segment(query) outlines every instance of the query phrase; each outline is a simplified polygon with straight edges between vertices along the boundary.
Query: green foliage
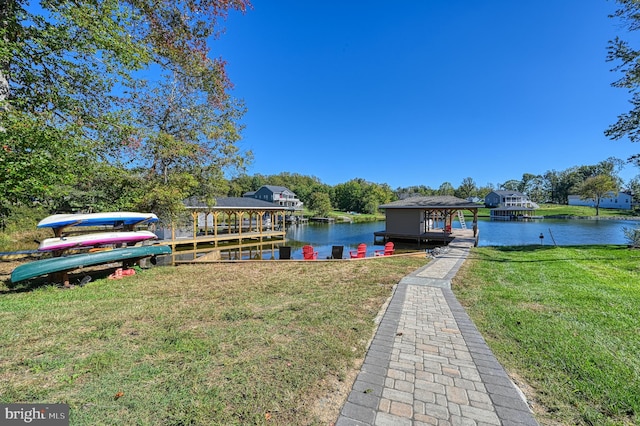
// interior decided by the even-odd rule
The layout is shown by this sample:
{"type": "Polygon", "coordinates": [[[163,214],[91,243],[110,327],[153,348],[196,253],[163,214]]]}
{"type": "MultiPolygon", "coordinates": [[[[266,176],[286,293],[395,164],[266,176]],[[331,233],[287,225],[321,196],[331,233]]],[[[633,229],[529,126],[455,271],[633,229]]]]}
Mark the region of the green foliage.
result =
{"type": "Polygon", "coordinates": [[[617,192],[617,185],[614,179],[608,175],[598,175],[587,178],[581,185],[576,188],[576,192],[580,195],[582,199],[592,199],[595,201],[596,213],[597,217],[599,214],[599,207],[601,199],[607,194],[611,192],[617,192]]]}
{"type": "Polygon", "coordinates": [[[154,181],[146,186],[146,191],[141,201],[141,206],[144,211],[150,211],[154,212],[169,222],[175,221],[185,210],[184,200],[190,196],[198,184],[197,180],[189,173],[173,173],[168,175],[166,181],[154,181]]]}
{"type": "Polygon", "coordinates": [[[619,172],[624,165],[624,161],[611,157],[594,165],[575,166],[560,172],[554,170],[546,172],[541,178],[541,182],[537,182],[536,176],[536,184],[531,190],[536,196],[539,201],[563,204],[567,204],[569,195],[576,194],[579,186],[588,178],[600,175],[606,175],[611,177],[619,187],[622,183],[618,175],[619,172]]]}
{"type": "Polygon", "coordinates": [[[623,227],[623,232],[627,241],[629,245],[635,248],[640,248],[640,226],[636,226],[638,227],[631,228],[623,227]]]}
{"type": "Polygon", "coordinates": [[[331,202],[328,194],[320,192],[316,192],[311,195],[307,204],[307,208],[312,211],[313,211],[318,215],[322,217],[326,217],[332,209],[331,202]]]}
{"type": "Polygon", "coordinates": [[[368,182],[362,179],[358,178],[345,183],[334,186],[334,195],[332,203],[338,210],[372,214],[376,213],[379,205],[387,203],[393,200],[395,196],[390,187],[386,184],[379,184],[368,182]]]}
{"type": "Polygon", "coordinates": [[[39,240],[52,236],[50,229],[42,229],[36,228],[37,223],[48,214],[47,209],[43,206],[34,202],[33,204],[20,204],[12,205],[10,210],[6,211],[6,216],[0,218],[0,251],[34,250],[38,247],[34,240],[39,240]]]}
{"type": "Polygon", "coordinates": [[[478,188],[474,181],[471,177],[468,177],[463,180],[461,184],[455,191],[455,196],[462,199],[466,199],[470,197],[477,196],[478,192],[478,188]]]}
{"type": "Polygon", "coordinates": [[[131,128],[136,130],[126,139],[125,148],[121,153],[121,162],[126,162],[127,158],[135,158],[138,172],[143,179],[140,186],[145,194],[140,204],[172,220],[182,210],[179,206],[185,198],[195,195],[213,202],[214,197],[226,193],[227,186],[223,171],[242,170],[251,157],[251,152],[241,152],[236,143],[240,140],[241,127],[238,122],[245,110],[242,103],[226,99],[216,109],[211,106],[198,88],[200,84],[198,80],[175,77],[151,89],[143,91],[137,96],[136,108],[130,112],[136,124],[131,128]]]}
{"type": "Polygon", "coordinates": [[[12,207],[12,209],[4,219],[4,232],[8,235],[16,237],[22,232],[34,229],[39,221],[47,215],[47,211],[44,206],[37,204],[20,204],[12,207]]]}
{"type": "Polygon", "coordinates": [[[424,185],[419,185],[415,186],[411,186],[402,188],[397,188],[394,192],[394,199],[403,199],[408,198],[414,196],[430,196],[435,195],[436,191],[429,187],[424,185]]]}
{"type": "Polygon", "coordinates": [[[28,114],[10,110],[0,112],[0,122],[5,131],[0,131],[0,193],[3,194],[4,203],[14,204],[19,203],[28,203],[34,200],[46,201],[57,194],[58,185],[72,185],[83,175],[80,166],[91,156],[84,141],[70,133],[70,127],[56,128],[44,125],[41,119],[28,114]]]}
{"type": "Polygon", "coordinates": [[[18,0],[4,0],[0,11],[0,45],[0,167],[3,176],[0,186],[4,215],[15,204],[35,199],[47,203],[51,210],[101,210],[109,199],[111,209],[144,204],[161,206],[171,212],[176,203],[171,196],[206,192],[223,187],[224,172],[235,168],[242,169],[252,154],[240,152],[236,144],[242,128],[238,121],[244,112],[243,104],[228,95],[231,85],[226,75],[223,61],[209,59],[207,41],[218,33],[220,20],[231,9],[243,11],[251,4],[246,0],[205,0],[195,5],[188,2],[148,2],[136,0],[91,2],[43,1],[35,8],[18,0]],[[166,83],[144,82],[135,72],[151,66],[161,71],[166,83]],[[180,176],[171,179],[171,174],[191,173],[198,186],[180,176]],[[158,182],[182,185],[178,188],[160,188],[158,182]],[[106,177],[98,177],[97,173],[106,171],[106,177]]]}
{"type": "MultiPolygon", "coordinates": [[[[605,135],[613,139],[620,139],[627,136],[632,142],[640,141],[640,94],[638,90],[640,86],[640,50],[634,47],[627,41],[618,36],[608,44],[607,61],[617,63],[613,71],[623,74],[620,78],[611,85],[615,87],[625,89],[631,94],[632,109],[628,112],[620,115],[616,123],[612,125],[605,131],[605,135]]],[[[640,29],[640,3],[634,0],[616,0],[620,7],[612,16],[627,30],[632,33],[640,29]]],[[[631,158],[640,157],[637,155],[631,158]]]]}
{"type": "Polygon", "coordinates": [[[282,186],[287,188],[296,194],[299,199],[306,205],[310,204],[312,194],[317,193],[322,193],[327,194],[331,197],[333,190],[329,185],[324,184],[316,177],[303,175],[295,173],[282,172],[281,174],[267,176],[259,174],[251,176],[243,174],[230,180],[228,196],[242,196],[244,193],[258,190],[261,186],[266,185],[282,186]]]}
{"type": "Polygon", "coordinates": [[[437,191],[437,195],[444,196],[453,196],[455,191],[452,184],[449,182],[443,182],[440,186],[437,191]]]}
{"type": "Polygon", "coordinates": [[[136,211],[141,207],[143,198],[146,192],[146,182],[140,170],[130,170],[103,163],[96,163],[91,166],[86,166],[92,171],[89,175],[72,186],[61,187],[59,192],[51,198],[50,204],[54,210],[69,212],[84,211],[89,212],[114,211],[136,211]]]}
{"type": "Polygon", "coordinates": [[[133,30],[138,20],[132,9],[116,1],[88,2],[41,2],[39,8],[23,8],[24,1],[8,0],[3,3],[9,7],[0,12],[0,16],[14,24],[7,27],[0,38],[0,74],[11,75],[10,96],[5,100],[12,110],[21,111],[36,115],[45,112],[54,111],[56,116],[48,117],[49,125],[56,127],[62,123],[83,121],[81,125],[88,130],[105,123],[104,119],[119,100],[109,92],[118,84],[126,85],[129,73],[139,69],[151,59],[147,43],[142,42],[143,33],[133,30]]]}

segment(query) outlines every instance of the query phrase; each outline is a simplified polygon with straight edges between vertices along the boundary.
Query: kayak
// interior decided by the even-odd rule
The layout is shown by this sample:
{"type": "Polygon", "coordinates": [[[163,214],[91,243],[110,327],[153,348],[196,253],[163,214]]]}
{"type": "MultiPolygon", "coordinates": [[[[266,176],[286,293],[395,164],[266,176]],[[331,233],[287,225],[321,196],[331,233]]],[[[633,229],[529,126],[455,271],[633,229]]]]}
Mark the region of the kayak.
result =
{"type": "Polygon", "coordinates": [[[91,253],[86,253],[38,260],[18,266],[11,272],[11,282],[14,283],[51,273],[69,271],[84,267],[114,262],[118,262],[128,260],[136,260],[148,257],[171,254],[171,248],[164,245],[149,245],[151,246],[129,247],[91,253]]]}
{"type": "Polygon", "coordinates": [[[71,226],[110,226],[137,225],[153,223],[158,221],[157,215],[150,213],[127,212],[106,212],[102,213],[78,214],[58,214],[49,216],[41,220],[36,227],[41,228],[46,227],[55,228],[59,228],[71,226]]]}
{"type": "Polygon", "coordinates": [[[66,236],[57,238],[48,238],[43,240],[40,244],[38,250],[41,251],[47,251],[62,250],[76,248],[91,247],[114,244],[131,243],[135,243],[158,238],[153,232],[147,231],[125,231],[121,232],[100,232],[77,235],[66,236]]]}

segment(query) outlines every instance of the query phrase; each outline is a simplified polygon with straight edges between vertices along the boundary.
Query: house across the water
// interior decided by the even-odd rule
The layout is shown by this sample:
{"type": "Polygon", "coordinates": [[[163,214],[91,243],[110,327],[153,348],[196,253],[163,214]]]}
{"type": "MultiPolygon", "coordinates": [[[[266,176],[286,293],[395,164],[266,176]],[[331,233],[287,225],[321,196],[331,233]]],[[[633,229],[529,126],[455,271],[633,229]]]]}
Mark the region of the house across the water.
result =
{"type": "MultiPolygon", "coordinates": [[[[628,210],[632,209],[632,197],[629,193],[621,192],[617,193],[613,192],[609,192],[600,199],[599,208],[621,209],[628,210]]],[[[568,205],[581,206],[595,207],[596,203],[593,198],[587,199],[583,199],[577,195],[568,195],[568,205]]]]}
{"type": "Polygon", "coordinates": [[[485,207],[490,208],[490,218],[493,220],[519,220],[538,219],[543,217],[535,215],[535,212],[540,206],[529,199],[527,195],[517,191],[501,190],[497,190],[489,193],[485,198],[485,207]]]}
{"type": "Polygon", "coordinates": [[[268,185],[264,185],[256,191],[248,192],[242,195],[245,197],[253,198],[272,203],[278,206],[285,207],[294,210],[303,210],[303,202],[298,199],[296,194],[287,188],[282,186],[268,185]]]}

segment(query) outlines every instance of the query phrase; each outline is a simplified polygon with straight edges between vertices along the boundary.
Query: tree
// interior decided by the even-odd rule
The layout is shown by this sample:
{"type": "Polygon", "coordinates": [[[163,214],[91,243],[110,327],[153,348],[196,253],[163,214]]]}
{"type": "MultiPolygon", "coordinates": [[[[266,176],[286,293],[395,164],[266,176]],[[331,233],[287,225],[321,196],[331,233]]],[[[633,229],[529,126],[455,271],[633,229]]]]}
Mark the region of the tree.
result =
{"type": "Polygon", "coordinates": [[[445,182],[440,185],[440,186],[437,191],[437,195],[443,196],[450,195],[448,196],[453,196],[455,192],[454,188],[450,182],[445,182]]]}
{"type": "Polygon", "coordinates": [[[491,183],[489,183],[482,187],[478,187],[477,194],[480,199],[484,199],[489,193],[495,190],[495,186],[491,183]]]}
{"type": "Polygon", "coordinates": [[[623,227],[623,233],[627,241],[629,246],[633,248],[640,248],[640,225],[633,228],[623,227]]]}
{"type": "Polygon", "coordinates": [[[394,195],[390,187],[386,184],[379,184],[368,182],[361,178],[357,178],[341,184],[336,185],[333,192],[334,196],[332,203],[338,210],[345,211],[354,211],[360,213],[366,213],[373,214],[377,212],[379,205],[387,203],[393,199],[394,195]]]}
{"type": "Polygon", "coordinates": [[[311,195],[307,204],[308,209],[315,212],[318,216],[325,217],[330,213],[332,209],[331,202],[328,194],[323,192],[315,192],[311,194],[311,195]]]}
{"type": "Polygon", "coordinates": [[[244,106],[228,98],[221,111],[210,106],[192,79],[175,78],[161,83],[152,90],[146,91],[133,99],[137,102],[131,114],[135,121],[134,132],[127,138],[124,160],[134,157],[136,166],[146,171],[146,184],[150,188],[145,198],[147,207],[158,213],[173,216],[179,213],[173,209],[182,205],[182,199],[195,194],[211,203],[214,196],[226,193],[223,170],[243,170],[246,159],[251,157],[251,153],[242,153],[236,145],[240,138],[238,120],[244,113],[244,106]],[[161,189],[172,184],[182,185],[174,190],[161,189]],[[170,193],[181,199],[169,200],[170,193]],[[150,194],[155,194],[159,197],[153,201],[150,194]]]}
{"type": "Polygon", "coordinates": [[[75,211],[99,212],[112,210],[119,211],[134,211],[141,207],[141,202],[148,188],[146,176],[142,171],[130,170],[104,163],[100,163],[90,168],[90,173],[85,174],[84,178],[73,182],[73,184],[61,185],[56,186],[57,192],[49,197],[50,201],[48,205],[50,210],[69,212],[75,211]]]}
{"type": "Polygon", "coordinates": [[[610,175],[597,175],[587,179],[577,188],[577,192],[580,197],[585,200],[594,199],[596,211],[596,216],[599,216],[599,205],[602,198],[607,194],[613,192],[617,193],[618,189],[616,181],[610,175]]]}
{"type": "Polygon", "coordinates": [[[251,176],[247,175],[243,173],[235,177],[230,181],[229,185],[230,187],[227,195],[233,197],[241,197],[247,192],[256,191],[262,186],[268,184],[268,177],[258,174],[251,176]]]}
{"type": "Polygon", "coordinates": [[[361,207],[363,213],[377,214],[379,205],[385,204],[389,202],[393,199],[393,192],[390,187],[386,184],[368,183],[364,188],[364,198],[361,207]]]}
{"type": "Polygon", "coordinates": [[[547,194],[545,190],[544,181],[543,176],[538,175],[529,182],[529,187],[527,193],[530,200],[537,203],[544,203],[547,199],[547,194]]]}
{"type": "Polygon", "coordinates": [[[435,195],[436,191],[427,186],[423,185],[417,186],[412,186],[404,188],[398,188],[394,191],[394,195],[396,199],[404,199],[416,196],[428,196],[435,195]]]}
{"type": "Polygon", "coordinates": [[[521,186],[521,182],[517,180],[513,179],[507,181],[500,185],[499,184],[500,189],[504,190],[513,191],[519,191],[521,186]]]}
{"type": "Polygon", "coordinates": [[[72,185],[86,168],[83,160],[89,155],[78,139],[55,128],[41,128],[38,121],[27,115],[5,112],[3,123],[4,131],[0,131],[0,193],[3,199],[3,207],[7,208],[19,202],[44,201],[56,194],[59,185],[72,185]]]}
{"type": "MultiPolygon", "coordinates": [[[[627,89],[631,96],[630,102],[632,106],[631,110],[618,116],[618,120],[605,131],[605,135],[612,139],[617,140],[627,136],[632,143],[640,140],[640,50],[632,47],[630,43],[618,37],[608,43],[606,61],[618,63],[612,71],[623,73],[622,77],[612,83],[613,87],[627,89]]],[[[620,6],[611,17],[618,19],[629,32],[637,31],[640,27],[640,3],[636,0],[616,0],[620,6]]],[[[640,158],[640,153],[628,159],[640,158]]]]}
{"type": "Polygon", "coordinates": [[[477,195],[478,188],[474,181],[471,177],[468,177],[463,180],[461,184],[456,191],[455,195],[460,198],[467,199],[473,196],[477,195]]]}
{"type": "Polygon", "coordinates": [[[361,207],[361,201],[363,198],[363,188],[364,180],[360,179],[352,179],[351,181],[336,185],[334,189],[335,199],[332,203],[338,210],[347,212],[349,211],[362,212],[361,207]]]}
{"type": "MultiPolygon", "coordinates": [[[[200,93],[208,106],[222,116],[235,107],[228,94],[231,87],[223,59],[210,59],[207,41],[219,33],[219,22],[232,9],[243,11],[250,6],[249,0],[187,0],[180,2],[158,2],[147,0],[130,0],[70,1],[42,2],[36,7],[30,7],[28,0],[0,0],[0,130],[2,141],[11,151],[11,156],[0,152],[3,166],[13,170],[19,158],[36,175],[50,172],[38,162],[38,158],[47,157],[58,159],[54,169],[72,169],[76,164],[78,155],[84,156],[85,163],[110,160],[123,146],[128,147],[131,136],[139,134],[138,122],[128,107],[145,87],[137,78],[136,72],[146,68],[160,69],[164,75],[175,75],[181,81],[200,93]],[[55,133],[58,140],[54,148],[32,147],[26,139],[7,140],[10,126],[22,122],[29,123],[31,140],[50,140],[55,133]]],[[[30,188],[20,178],[1,182],[13,194],[30,193],[30,188]]],[[[41,187],[68,183],[73,175],[51,173],[66,178],[50,181],[43,179],[41,187]]]]}
{"type": "Polygon", "coordinates": [[[634,199],[637,200],[640,198],[640,175],[637,175],[629,181],[627,185],[627,189],[631,194],[634,199]]]}
{"type": "MultiPolygon", "coordinates": [[[[308,176],[295,173],[282,172],[282,174],[267,176],[267,180],[269,184],[283,186],[294,192],[303,203],[307,204],[310,200],[311,195],[316,192],[323,192],[329,195],[330,193],[330,189],[328,185],[322,184],[318,178],[314,176],[308,176]]],[[[252,190],[259,189],[257,187],[252,190]]]]}
{"type": "Polygon", "coordinates": [[[0,101],[20,110],[31,111],[55,110],[57,119],[71,122],[80,118],[85,121],[86,125],[98,123],[112,107],[126,100],[111,90],[120,83],[127,89],[136,85],[132,73],[153,64],[201,80],[202,90],[210,95],[210,102],[217,103],[225,98],[230,85],[224,70],[224,60],[208,58],[207,38],[218,35],[219,20],[225,17],[230,9],[245,11],[250,5],[249,0],[186,0],[179,2],[159,2],[147,0],[58,1],[40,3],[39,7],[30,7],[27,0],[0,0],[0,47],[0,97],[0,101]]]}

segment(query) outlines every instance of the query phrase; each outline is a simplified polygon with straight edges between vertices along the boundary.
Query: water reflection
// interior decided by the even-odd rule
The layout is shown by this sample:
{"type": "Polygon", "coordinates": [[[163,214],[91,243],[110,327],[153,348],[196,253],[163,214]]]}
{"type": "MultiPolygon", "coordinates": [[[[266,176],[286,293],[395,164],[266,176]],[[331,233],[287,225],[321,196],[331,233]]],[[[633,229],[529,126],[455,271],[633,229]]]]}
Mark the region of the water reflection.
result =
{"type": "Polygon", "coordinates": [[[487,220],[479,220],[480,237],[479,246],[488,246],[521,245],[541,244],[539,236],[543,234],[542,245],[557,245],[562,246],[575,245],[614,244],[612,245],[626,244],[623,228],[632,228],[640,225],[639,221],[617,220],[544,219],[528,222],[499,222],[487,220]]]}
{"type": "MultiPolygon", "coordinates": [[[[616,220],[576,220],[547,219],[525,222],[515,222],[493,221],[481,217],[478,222],[479,236],[479,246],[536,245],[583,245],[606,244],[618,245],[627,243],[622,229],[640,226],[640,221],[616,220]],[[542,233],[543,239],[539,239],[542,233]]],[[[364,242],[368,245],[368,255],[372,255],[374,249],[380,249],[380,246],[373,246],[373,232],[384,230],[385,222],[364,223],[312,224],[294,227],[287,231],[288,244],[312,244],[319,252],[319,258],[330,254],[332,245],[344,245],[346,257],[348,249],[354,250],[357,244],[364,242]]],[[[461,226],[455,220],[453,228],[461,226]]]]}

